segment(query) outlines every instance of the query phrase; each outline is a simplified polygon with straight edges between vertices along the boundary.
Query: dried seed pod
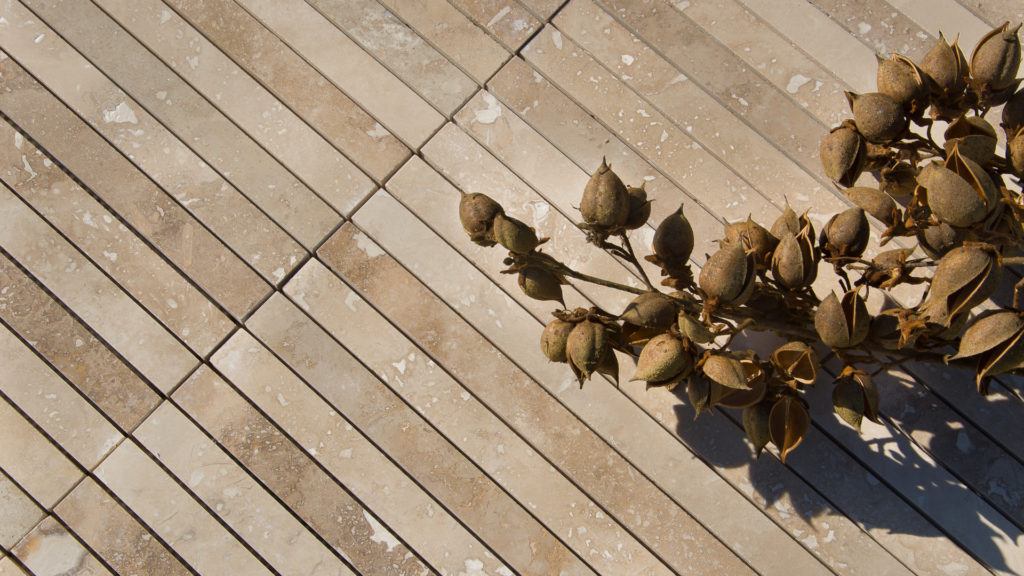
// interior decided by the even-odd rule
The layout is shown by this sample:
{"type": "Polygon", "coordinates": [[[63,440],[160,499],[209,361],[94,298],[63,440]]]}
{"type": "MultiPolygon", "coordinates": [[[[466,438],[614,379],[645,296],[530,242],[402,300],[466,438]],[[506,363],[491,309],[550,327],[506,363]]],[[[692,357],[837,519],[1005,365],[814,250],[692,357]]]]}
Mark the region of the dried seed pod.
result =
{"type": "Polygon", "coordinates": [[[567,362],[566,350],[568,335],[576,325],[570,322],[559,319],[555,319],[546,326],[541,336],[541,347],[543,352],[548,359],[553,362],[567,362]]]}
{"type": "Polygon", "coordinates": [[[944,165],[930,164],[927,171],[922,171],[919,180],[928,191],[927,196],[928,206],[938,219],[953,226],[967,227],[982,221],[998,203],[999,193],[988,174],[975,162],[962,156],[955,148],[947,159],[944,165]]]}
{"type": "Polygon", "coordinates": [[[963,241],[963,232],[945,223],[940,224],[928,227],[917,232],[916,236],[923,251],[930,257],[934,259],[938,259],[953,249],[961,245],[963,241]]]}
{"type": "Polygon", "coordinates": [[[628,230],[634,230],[643,226],[649,219],[651,212],[651,201],[647,200],[647,195],[644,182],[640,187],[627,187],[629,202],[628,217],[623,227],[628,230]]]}
{"type": "Polygon", "coordinates": [[[728,353],[709,354],[705,359],[701,367],[702,371],[707,378],[725,388],[740,389],[744,390],[749,388],[747,381],[747,373],[739,357],[728,353]]]}
{"type": "Polygon", "coordinates": [[[1014,81],[1021,62],[1021,46],[1017,33],[1022,25],[1010,29],[1010,22],[1006,22],[985,35],[978,43],[971,54],[970,67],[972,82],[976,90],[980,93],[1000,91],[1010,86],[1014,81]]]}
{"type": "Polygon", "coordinates": [[[603,159],[601,167],[590,178],[585,188],[579,209],[583,217],[584,223],[592,227],[611,229],[622,227],[628,219],[630,203],[628,189],[603,159]]]}
{"type": "Polygon", "coordinates": [[[727,305],[741,305],[748,299],[752,292],[756,276],[756,267],[753,260],[753,256],[749,254],[741,247],[735,244],[726,243],[716,252],[709,257],[701,270],[699,278],[699,286],[706,296],[720,304],[727,305]]]}
{"type": "Polygon", "coordinates": [[[885,251],[878,254],[872,259],[870,269],[866,270],[858,284],[866,284],[873,287],[890,288],[902,282],[918,283],[920,279],[910,276],[910,272],[906,266],[906,261],[912,252],[914,248],[899,248],[885,251]]]}
{"type": "Polygon", "coordinates": [[[799,290],[812,284],[816,278],[817,272],[817,264],[814,254],[813,244],[807,234],[786,234],[781,240],[773,253],[771,265],[772,276],[779,285],[790,290],[799,290]]]}
{"type": "Polygon", "coordinates": [[[474,243],[487,247],[492,246],[496,243],[493,232],[493,222],[496,216],[502,213],[502,208],[498,203],[483,193],[475,193],[467,194],[463,193],[460,201],[459,212],[461,224],[474,243]]]}
{"type": "Polygon", "coordinates": [[[687,376],[693,367],[693,359],[680,338],[671,334],[665,333],[654,336],[643,348],[638,359],[636,375],[630,380],[642,380],[647,381],[653,385],[663,385],[687,376]]]}
{"type": "Polygon", "coordinates": [[[560,281],[553,273],[541,267],[530,265],[519,271],[518,278],[518,284],[523,293],[531,298],[542,301],[557,301],[564,307],[563,295],[560,281]]]}
{"type": "Polygon", "coordinates": [[[852,122],[848,121],[835,128],[823,139],[820,150],[820,156],[826,176],[844,187],[852,186],[863,171],[867,157],[867,145],[864,137],[860,135],[852,122]]]}
{"type": "Polygon", "coordinates": [[[906,162],[899,162],[894,165],[883,168],[880,172],[880,178],[879,189],[893,197],[898,197],[900,198],[912,195],[917,185],[916,179],[918,171],[915,167],[906,162]]]}
{"type": "Polygon", "coordinates": [[[702,412],[711,410],[713,406],[717,405],[725,393],[726,389],[720,385],[704,376],[703,373],[695,373],[690,379],[687,389],[689,400],[694,407],[698,415],[702,412]]]}
{"type": "Polygon", "coordinates": [[[610,343],[606,326],[599,322],[587,319],[575,325],[568,335],[566,345],[566,353],[567,359],[581,384],[585,379],[589,379],[600,363],[610,343]]]}
{"type": "Polygon", "coordinates": [[[966,59],[955,41],[950,46],[940,31],[939,39],[921,61],[919,67],[933,82],[933,95],[946,100],[959,97],[966,87],[968,70],[966,59]]]}
{"type": "Polygon", "coordinates": [[[815,382],[820,364],[817,353],[805,342],[793,341],[785,344],[774,351],[770,358],[772,364],[779,370],[779,374],[785,379],[809,386],[815,382]]]}
{"type": "Polygon", "coordinates": [[[859,257],[866,249],[870,236],[870,228],[863,209],[856,207],[846,210],[832,217],[823,229],[819,241],[823,254],[827,257],[859,257]]]}
{"type": "Polygon", "coordinates": [[[925,320],[948,327],[952,320],[962,312],[967,313],[975,306],[986,300],[995,291],[1001,279],[1002,270],[998,263],[998,256],[993,250],[976,245],[965,245],[951,250],[938,261],[927,297],[921,308],[925,320]]]}
{"type": "Polygon", "coordinates": [[[1018,175],[1024,178],[1024,128],[1023,126],[1009,142],[1007,148],[1007,159],[1018,175]]]}
{"type": "Polygon", "coordinates": [[[1001,123],[1008,141],[1022,128],[1024,128],[1024,89],[1018,91],[1010,97],[1003,107],[1001,118],[1001,123]]]}
{"type": "Polygon", "coordinates": [[[907,128],[909,121],[901,104],[886,94],[878,93],[857,94],[852,92],[845,92],[852,111],[857,131],[869,142],[880,144],[884,144],[899,138],[907,128]]]}
{"type": "Polygon", "coordinates": [[[680,311],[677,318],[678,329],[681,335],[689,339],[693,342],[701,344],[706,344],[714,341],[714,334],[703,324],[689,315],[684,311],[680,311]]]}
{"type": "Polygon", "coordinates": [[[495,216],[493,226],[494,237],[496,241],[511,252],[519,254],[525,254],[535,249],[539,241],[533,228],[518,220],[502,213],[495,216]]]}
{"type": "Polygon", "coordinates": [[[768,386],[768,380],[765,378],[758,378],[750,383],[749,389],[725,389],[723,394],[718,403],[722,407],[744,409],[750,406],[757,404],[763,400],[767,392],[768,386]]]}
{"type": "Polygon", "coordinates": [[[680,268],[688,265],[688,260],[694,248],[694,239],[693,230],[684,213],[684,205],[681,204],[678,210],[667,217],[661,222],[655,232],[653,240],[653,251],[657,257],[667,269],[680,268]]]}
{"type": "Polygon", "coordinates": [[[865,372],[846,367],[836,380],[833,390],[833,404],[835,412],[844,420],[860,432],[863,417],[867,416],[871,421],[878,422],[879,393],[872,379],[865,372]]]}
{"type": "Polygon", "coordinates": [[[843,348],[856,346],[862,342],[868,334],[870,323],[870,318],[864,300],[860,297],[858,288],[844,293],[841,299],[833,292],[820,304],[815,314],[814,324],[819,337],[824,344],[834,348],[843,348]]]}
{"type": "Polygon", "coordinates": [[[964,332],[958,353],[952,359],[978,356],[976,384],[981,394],[988,395],[988,378],[1019,367],[1024,361],[1024,319],[1020,310],[1000,310],[981,316],[964,332]]]}
{"type": "Polygon", "coordinates": [[[912,61],[901,55],[894,53],[890,60],[878,56],[877,87],[879,92],[888,96],[900,104],[909,115],[914,116],[924,111],[930,100],[930,90],[923,74],[917,66],[912,61]]]}
{"type": "Polygon", "coordinates": [[[800,444],[810,427],[810,416],[803,400],[794,396],[786,395],[778,399],[772,407],[769,416],[769,432],[772,441],[780,451],[780,458],[784,464],[786,456],[800,444]]]}
{"type": "Polygon", "coordinates": [[[847,198],[866,212],[887,226],[892,226],[901,219],[902,214],[894,199],[880,189],[867,187],[851,187],[844,192],[847,198]]]}
{"type": "Polygon", "coordinates": [[[780,241],[761,225],[754,222],[749,216],[746,221],[730,223],[725,226],[725,234],[727,242],[738,244],[753,254],[758,271],[764,271],[769,267],[772,253],[780,241]]]}
{"type": "Polygon", "coordinates": [[[945,139],[944,146],[947,156],[952,153],[954,146],[962,157],[970,159],[981,166],[987,165],[994,158],[997,142],[997,136],[994,128],[981,117],[974,117],[962,116],[949,125],[944,135],[945,139]]]}
{"type": "Polygon", "coordinates": [[[742,417],[744,429],[748,437],[752,442],[756,456],[759,456],[763,449],[771,440],[769,424],[770,416],[772,405],[764,403],[758,403],[744,409],[742,417]]]}
{"type": "Polygon", "coordinates": [[[649,292],[638,296],[630,303],[618,318],[633,325],[651,328],[668,329],[676,320],[678,307],[673,299],[659,292],[649,292]]]}

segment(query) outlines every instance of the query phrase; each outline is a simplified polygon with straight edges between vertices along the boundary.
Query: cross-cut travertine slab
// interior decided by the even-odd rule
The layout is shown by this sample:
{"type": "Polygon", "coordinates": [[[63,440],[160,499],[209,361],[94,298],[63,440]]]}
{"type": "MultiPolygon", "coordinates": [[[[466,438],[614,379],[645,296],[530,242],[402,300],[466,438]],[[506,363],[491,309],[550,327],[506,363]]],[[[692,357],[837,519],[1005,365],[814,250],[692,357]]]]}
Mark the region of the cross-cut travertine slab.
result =
{"type": "Polygon", "coordinates": [[[505,48],[512,52],[517,51],[528,38],[542,25],[525,7],[515,0],[452,0],[452,5],[459,9],[469,17],[477,26],[486,30],[496,38],[505,48]]]}
{"type": "Polygon", "coordinates": [[[34,575],[84,576],[111,576],[110,572],[77,540],[52,516],[48,516],[41,522],[12,550],[12,554],[18,558],[34,575]]]}
{"type": "Polygon", "coordinates": [[[91,477],[87,477],[54,509],[54,513],[93,551],[119,574],[183,576],[191,573],[168,549],[165,544],[135,518],[91,477]]]}
{"type": "Polygon", "coordinates": [[[45,516],[45,512],[40,509],[22,489],[4,474],[0,472],[0,518],[4,519],[0,526],[0,547],[10,549],[45,516]]]}
{"type": "Polygon", "coordinates": [[[209,433],[321,537],[361,573],[391,573],[401,576],[420,576],[434,572],[333,477],[318,466],[315,459],[303,450],[213,371],[205,366],[195,372],[174,394],[174,399],[209,433]]]}
{"type": "Polygon", "coordinates": [[[0,437],[0,469],[45,509],[49,509],[84,476],[79,468],[27,420],[12,407],[4,398],[0,397],[0,430],[4,430],[0,437]]]}

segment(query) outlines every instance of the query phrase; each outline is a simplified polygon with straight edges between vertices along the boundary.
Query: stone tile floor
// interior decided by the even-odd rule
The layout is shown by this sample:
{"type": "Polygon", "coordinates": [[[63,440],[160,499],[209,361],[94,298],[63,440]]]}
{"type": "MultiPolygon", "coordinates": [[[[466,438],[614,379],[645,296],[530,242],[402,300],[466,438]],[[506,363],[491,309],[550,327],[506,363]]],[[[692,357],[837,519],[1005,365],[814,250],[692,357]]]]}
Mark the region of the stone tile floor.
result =
{"type": "MultiPolygon", "coordinates": [[[[809,394],[818,416],[804,444],[782,465],[772,450],[755,461],[734,412],[700,417],[675,393],[597,379],[579,391],[565,367],[545,362],[536,344],[551,307],[527,299],[500,269],[502,254],[470,244],[455,218],[459,191],[488,193],[553,241],[549,251],[590,273],[633,282],[627,270],[574,235],[572,221],[586,177],[606,156],[628,183],[646,182],[656,222],[683,203],[698,234],[698,265],[726,219],[773,220],[787,201],[819,221],[845,204],[818,168],[819,139],[846,114],[843,90],[873,90],[876,52],[923,56],[942,30],[969,46],[996,23],[1024,18],[1020,2],[932,0],[693,0],[0,0],[0,574],[492,574],[1024,574],[1024,450],[1019,381],[1003,381],[988,401],[974,395],[968,374],[917,366],[883,377],[883,425],[865,424],[862,438],[830,415],[827,384],[809,394]]],[[[622,309],[625,297],[598,286],[568,289],[567,304],[622,309]]]]}

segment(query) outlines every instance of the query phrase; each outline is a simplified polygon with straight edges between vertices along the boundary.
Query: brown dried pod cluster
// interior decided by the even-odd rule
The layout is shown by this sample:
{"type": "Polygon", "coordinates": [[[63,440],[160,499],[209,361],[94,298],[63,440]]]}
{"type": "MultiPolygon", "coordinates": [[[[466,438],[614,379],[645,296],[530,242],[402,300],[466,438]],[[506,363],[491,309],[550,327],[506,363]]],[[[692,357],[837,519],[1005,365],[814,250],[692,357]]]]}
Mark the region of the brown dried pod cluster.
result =
{"type": "Polygon", "coordinates": [[[1024,197],[1019,189],[1024,171],[1024,90],[1019,91],[1020,27],[1006,23],[980,39],[969,57],[942,36],[918,63],[898,54],[878,59],[877,92],[846,93],[852,116],[824,136],[820,151],[823,173],[839,187],[850,207],[824,219],[818,234],[810,219],[787,205],[770,226],[753,218],[726,223],[721,238],[697,238],[681,204],[655,225],[649,254],[639,258],[630,241],[631,232],[650,226],[652,201],[643,185],[629,186],[603,160],[583,189],[579,209],[587,239],[635,272],[629,285],[580,273],[540,249],[545,240],[483,193],[461,195],[460,222],[472,241],[483,246],[501,245],[508,253],[505,263],[525,296],[561,305],[540,336],[541,351],[550,361],[567,364],[581,386],[601,373],[618,385],[620,359],[629,358],[636,364],[629,382],[641,382],[649,389],[682,387],[697,414],[722,409],[742,410],[742,424],[757,453],[772,444],[783,463],[812,429],[809,405],[802,395],[822,377],[821,352],[842,362],[832,384],[833,415],[859,431],[865,419],[881,422],[881,395],[868,371],[912,361],[968,366],[975,371],[977,391],[986,395],[999,374],[1024,373],[1024,312],[1017,301],[1024,293],[1024,280],[1014,286],[1012,303],[998,301],[996,311],[976,314],[1007,277],[1019,277],[1024,259],[1024,197]],[[589,282],[631,293],[631,300],[614,315],[595,307],[566,309],[566,297],[583,298],[562,290],[571,281],[589,282]],[[765,360],[733,343],[745,331],[773,332],[783,339],[765,360]],[[713,245],[695,281],[690,261],[695,249],[713,245]],[[821,264],[837,274],[838,289],[818,286],[821,264]],[[661,268],[660,285],[647,278],[643,258],[661,268]],[[901,302],[891,290],[903,286],[917,290],[911,302],[901,302]],[[872,312],[868,297],[881,291],[887,309],[872,312]],[[1000,126],[984,116],[990,107],[1003,104],[1000,126]],[[897,247],[871,252],[889,241],[897,247]]]}

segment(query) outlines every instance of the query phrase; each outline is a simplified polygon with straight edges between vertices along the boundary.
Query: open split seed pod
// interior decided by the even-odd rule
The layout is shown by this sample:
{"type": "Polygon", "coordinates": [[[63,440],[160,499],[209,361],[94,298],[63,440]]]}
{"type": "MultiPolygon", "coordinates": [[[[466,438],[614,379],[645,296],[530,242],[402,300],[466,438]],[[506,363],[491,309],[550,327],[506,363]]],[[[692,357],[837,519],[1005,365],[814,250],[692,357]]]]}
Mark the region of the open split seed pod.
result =
{"type": "Polygon", "coordinates": [[[968,313],[972,308],[986,300],[997,288],[1001,279],[1002,273],[998,255],[994,250],[976,245],[965,245],[951,250],[938,261],[926,300],[922,303],[921,310],[923,316],[927,321],[949,327],[953,319],[963,313],[968,313]]]}
{"type": "Polygon", "coordinates": [[[752,254],[748,254],[742,247],[736,244],[725,243],[720,249],[709,257],[701,271],[699,278],[699,286],[708,299],[722,305],[741,305],[749,298],[753,291],[756,278],[756,267],[752,254]]]}
{"type": "Polygon", "coordinates": [[[771,264],[772,276],[779,285],[790,290],[799,290],[811,285],[817,277],[817,264],[813,242],[807,234],[803,233],[795,235],[787,233],[782,238],[773,253],[771,264]]]}
{"type": "Polygon", "coordinates": [[[763,272],[769,268],[773,251],[780,241],[766,229],[748,216],[746,221],[730,223],[725,226],[725,234],[727,242],[739,244],[752,254],[758,271],[763,272]]]}
{"type": "Polygon", "coordinates": [[[844,348],[858,345],[865,339],[868,334],[871,319],[864,301],[859,294],[859,289],[854,289],[843,294],[841,298],[836,296],[834,292],[821,302],[815,314],[814,322],[816,331],[824,344],[834,348],[844,348]]]}
{"type": "Polygon", "coordinates": [[[1024,313],[1017,310],[998,310],[980,316],[964,331],[957,354],[949,358],[954,359],[977,357],[977,384],[979,392],[984,395],[988,393],[988,378],[1019,367],[1024,361],[1024,313]]]}
{"type": "Polygon", "coordinates": [[[804,385],[811,385],[815,382],[820,365],[818,356],[814,349],[804,342],[796,341],[791,341],[776,349],[770,357],[771,362],[777,369],[782,379],[804,385]]]}
{"type": "Polygon", "coordinates": [[[836,413],[860,433],[863,418],[865,417],[874,422],[878,422],[878,409],[880,401],[878,389],[872,379],[864,372],[847,366],[836,380],[833,389],[833,406],[836,413]]]}
{"type": "Polygon", "coordinates": [[[901,105],[909,116],[917,116],[926,109],[930,101],[930,88],[924,75],[915,63],[904,56],[894,53],[889,60],[878,56],[877,87],[879,92],[888,96],[901,105]]]}

